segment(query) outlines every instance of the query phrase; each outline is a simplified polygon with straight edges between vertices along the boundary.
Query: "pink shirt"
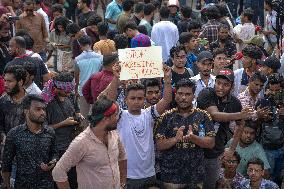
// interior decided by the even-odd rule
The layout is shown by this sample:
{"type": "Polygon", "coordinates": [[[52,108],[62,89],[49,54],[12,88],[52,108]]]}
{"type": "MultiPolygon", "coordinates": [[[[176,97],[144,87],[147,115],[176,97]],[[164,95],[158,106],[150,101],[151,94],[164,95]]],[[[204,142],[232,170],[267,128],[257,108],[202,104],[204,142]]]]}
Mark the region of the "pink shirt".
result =
{"type": "Polygon", "coordinates": [[[64,182],[68,180],[67,173],[71,167],[76,166],[78,186],[78,189],[89,189],[93,188],[108,189],[120,189],[120,175],[118,161],[124,160],[126,159],[125,152],[124,148],[120,140],[119,135],[117,131],[110,131],[108,135],[108,147],[105,146],[94,134],[89,126],[87,129],[74,139],[67,150],[58,162],[53,170],[52,174],[54,181],[59,182],[64,182]]]}

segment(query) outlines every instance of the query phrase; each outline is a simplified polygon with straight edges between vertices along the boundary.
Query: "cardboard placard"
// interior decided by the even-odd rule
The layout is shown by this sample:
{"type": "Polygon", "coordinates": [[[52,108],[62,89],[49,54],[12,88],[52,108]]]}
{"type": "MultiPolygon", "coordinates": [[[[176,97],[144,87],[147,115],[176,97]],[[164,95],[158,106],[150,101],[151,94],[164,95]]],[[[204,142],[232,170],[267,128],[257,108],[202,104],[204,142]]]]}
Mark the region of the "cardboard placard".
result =
{"type": "Polygon", "coordinates": [[[138,79],[145,78],[151,78],[162,77],[164,76],[163,69],[162,52],[162,48],[159,46],[154,46],[150,47],[143,47],[133,48],[119,49],[118,52],[121,69],[120,80],[138,79]]]}

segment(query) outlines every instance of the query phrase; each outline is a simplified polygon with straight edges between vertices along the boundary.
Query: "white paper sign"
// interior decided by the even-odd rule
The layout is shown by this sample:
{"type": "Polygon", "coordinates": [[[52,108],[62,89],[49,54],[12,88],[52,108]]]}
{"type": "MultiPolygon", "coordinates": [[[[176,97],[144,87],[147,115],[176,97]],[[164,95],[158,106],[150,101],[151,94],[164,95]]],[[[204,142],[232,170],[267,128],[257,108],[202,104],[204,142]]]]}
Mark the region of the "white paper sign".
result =
{"type": "Polygon", "coordinates": [[[164,76],[163,69],[162,52],[162,48],[159,46],[153,46],[151,47],[144,47],[132,48],[120,49],[118,50],[119,60],[121,63],[121,70],[120,79],[123,80],[149,78],[163,77],[164,76]]]}

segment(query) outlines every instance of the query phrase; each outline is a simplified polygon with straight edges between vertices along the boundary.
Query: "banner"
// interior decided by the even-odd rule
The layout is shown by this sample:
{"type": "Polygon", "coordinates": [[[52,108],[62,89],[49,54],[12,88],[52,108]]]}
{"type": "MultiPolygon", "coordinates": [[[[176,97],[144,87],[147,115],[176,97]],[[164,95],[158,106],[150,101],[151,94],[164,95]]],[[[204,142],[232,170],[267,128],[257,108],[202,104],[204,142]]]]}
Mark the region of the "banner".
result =
{"type": "Polygon", "coordinates": [[[162,52],[162,48],[159,46],[154,46],[150,47],[143,47],[133,48],[119,49],[118,52],[121,69],[120,80],[138,79],[145,78],[151,78],[162,77],[164,76],[163,69],[162,52]]]}

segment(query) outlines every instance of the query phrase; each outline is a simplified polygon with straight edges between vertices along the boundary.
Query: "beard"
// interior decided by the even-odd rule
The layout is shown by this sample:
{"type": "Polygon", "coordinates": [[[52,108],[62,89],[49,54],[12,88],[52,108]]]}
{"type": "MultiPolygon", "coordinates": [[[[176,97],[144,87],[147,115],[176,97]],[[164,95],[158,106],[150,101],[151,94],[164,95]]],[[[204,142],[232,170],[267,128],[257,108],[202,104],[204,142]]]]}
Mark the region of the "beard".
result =
{"type": "Polygon", "coordinates": [[[18,82],[15,87],[9,92],[6,93],[10,96],[13,96],[19,93],[20,89],[18,82]]]}
{"type": "Polygon", "coordinates": [[[40,124],[40,125],[44,123],[46,118],[45,116],[39,117],[37,117],[31,114],[28,115],[28,116],[31,122],[36,124],[40,124]]]}
{"type": "Polygon", "coordinates": [[[117,129],[116,125],[107,125],[106,129],[104,130],[109,131],[116,130],[117,129]]]}
{"type": "Polygon", "coordinates": [[[9,35],[5,37],[1,37],[0,40],[0,42],[5,43],[9,44],[7,43],[10,41],[11,37],[9,35]]]}

